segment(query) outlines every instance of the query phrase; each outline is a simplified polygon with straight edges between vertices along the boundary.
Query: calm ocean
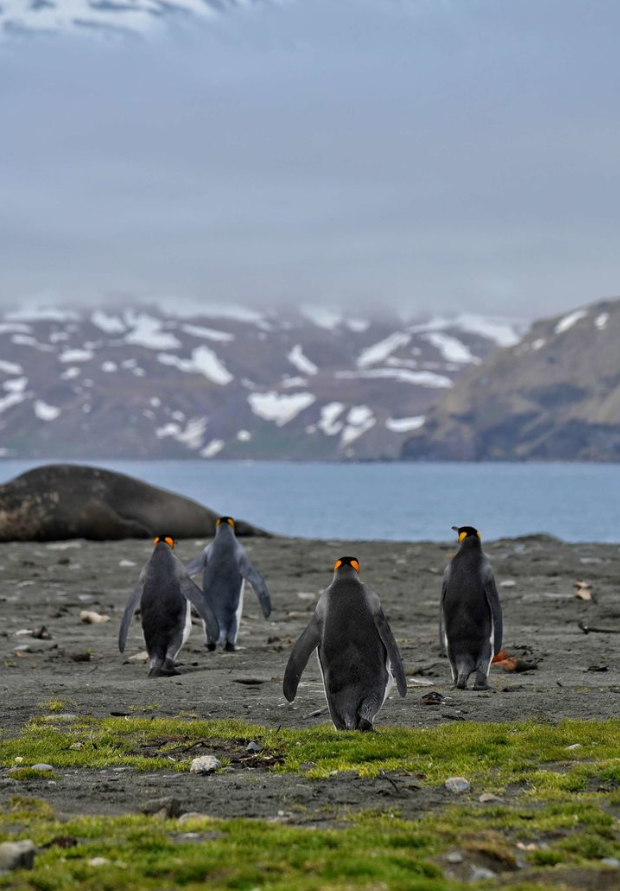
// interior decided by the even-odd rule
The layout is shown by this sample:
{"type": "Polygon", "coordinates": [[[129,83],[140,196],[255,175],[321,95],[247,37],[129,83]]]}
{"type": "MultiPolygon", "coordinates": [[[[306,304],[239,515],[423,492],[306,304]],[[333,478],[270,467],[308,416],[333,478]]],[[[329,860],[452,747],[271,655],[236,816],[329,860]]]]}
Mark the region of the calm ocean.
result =
{"type": "MultiPolygon", "coordinates": [[[[569,541],[620,542],[620,464],[416,463],[339,464],[311,463],[187,461],[102,461],[89,463],[122,472],[188,496],[223,514],[242,517],[272,531],[294,536],[333,539],[451,540],[451,525],[475,525],[486,539],[544,532],[569,541]]],[[[44,462],[1,460],[0,483],[44,462]]]]}

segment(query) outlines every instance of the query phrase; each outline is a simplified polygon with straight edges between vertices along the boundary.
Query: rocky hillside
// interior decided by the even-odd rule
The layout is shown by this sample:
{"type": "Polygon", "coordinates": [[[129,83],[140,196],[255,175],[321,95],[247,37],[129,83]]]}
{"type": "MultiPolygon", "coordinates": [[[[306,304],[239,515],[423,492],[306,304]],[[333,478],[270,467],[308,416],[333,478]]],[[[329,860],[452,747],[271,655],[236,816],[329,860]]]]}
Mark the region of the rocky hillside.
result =
{"type": "Polygon", "coordinates": [[[144,306],[131,308],[79,311],[54,308],[6,312],[0,318],[0,452],[4,457],[61,458],[254,458],[363,459],[399,457],[404,439],[423,424],[427,412],[465,370],[477,366],[499,347],[519,340],[514,327],[505,322],[464,315],[454,319],[435,318],[406,323],[386,313],[379,321],[316,308],[290,312],[260,312],[233,306],[205,309],[191,317],[144,306]]]}
{"type": "Polygon", "coordinates": [[[599,302],[566,315],[537,322],[520,343],[497,352],[482,365],[465,374],[429,413],[423,426],[404,443],[402,456],[409,459],[478,460],[573,460],[620,461],[620,300],[599,302]]]}

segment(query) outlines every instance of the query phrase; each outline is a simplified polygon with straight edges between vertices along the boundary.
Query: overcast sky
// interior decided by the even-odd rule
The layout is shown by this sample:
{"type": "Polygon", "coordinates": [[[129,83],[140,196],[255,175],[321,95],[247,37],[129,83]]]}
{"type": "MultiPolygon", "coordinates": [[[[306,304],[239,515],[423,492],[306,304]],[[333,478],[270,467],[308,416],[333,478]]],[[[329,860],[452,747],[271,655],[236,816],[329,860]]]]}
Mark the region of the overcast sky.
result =
{"type": "Polygon", "coordinates": [[[0,301],[36,297],[96,301],[121,294],[174,300],[231,300],[255,305],[291,301],[402,306],[420,311],[470,310],[529,318],[620,293],[619,200],[620,136],[620,3],[598,0],[289,0],[285,3],[255,4],[200,23],[157,30],[145,38],[108,41],[72,34],[44,38],[0,37],[0,301]]]}

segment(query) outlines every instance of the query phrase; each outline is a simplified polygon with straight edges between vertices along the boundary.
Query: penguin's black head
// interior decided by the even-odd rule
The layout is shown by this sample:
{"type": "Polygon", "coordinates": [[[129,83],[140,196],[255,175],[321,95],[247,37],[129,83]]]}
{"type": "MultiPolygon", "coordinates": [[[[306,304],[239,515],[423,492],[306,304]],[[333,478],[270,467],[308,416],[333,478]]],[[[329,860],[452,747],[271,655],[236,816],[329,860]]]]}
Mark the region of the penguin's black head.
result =
{"type": "Polygon", "coordinates": [[[168,545],[172,550],[174,547],[176,542],[172,537],[168,536],[157,536],[153,541],[154,547],[160,543],[164,543],[168,545]]]}
{"type": "Polygon", "coordinates": [[[227,524],[234,529],[235,525],[233,518],[228,516],[220,516],[216,521],[216,528],[223,524],[227,524]]]}
{"type": "Polygon", "coordinates": [[[355,557],[349,556],[344,556],[338,559],[334,567],[334,571],[336,571],[342,567],[347,566],[352,567],[359,574],[360,568],[359,560],[355,557]]]}
{"type": "Polygon", "coordinates": [[[469,526],[465,526],[461,527],[453,526],[452,529],[458,533],[459,541],[460,542],[464,541],[467,538],[475,538],[479,540],[481,539],[480,533],[473,527],[469,526]]]}

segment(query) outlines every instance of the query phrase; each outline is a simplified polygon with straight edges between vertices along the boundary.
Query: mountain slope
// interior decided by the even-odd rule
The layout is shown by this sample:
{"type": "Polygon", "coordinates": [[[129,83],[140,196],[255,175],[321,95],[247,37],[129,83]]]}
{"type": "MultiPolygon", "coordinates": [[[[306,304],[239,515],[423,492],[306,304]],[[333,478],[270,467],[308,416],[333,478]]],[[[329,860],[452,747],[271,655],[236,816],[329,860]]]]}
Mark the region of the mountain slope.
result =
{"type": "Polygon", "coordinates": [[[564,315],[536,323],[520,343],[497,352],[482,365],[468,372],[429,414],[423,427],[404,443],[402,457],[410,459],[479,460],[620,460],[620,300],[606,300],[564,315]]]}
{"type": "Polygon", "coordinates": [[[513,325],[472,316],[407,323],[386,313],[379,320],[355,318],[342,313],[316,308],[293,312],[260,312],[240,307],[205,308],[194,316],[182,318],[160,308],[144,306],[103,311],[41,310],[6,313],[0,320],[0,454],[13,457],[167,458],[198,457],[330,459],[398,457],[405,438],[423,423],[427,411],[465,369],[480,363],[501,345],[518,340],[513,325]]]}

